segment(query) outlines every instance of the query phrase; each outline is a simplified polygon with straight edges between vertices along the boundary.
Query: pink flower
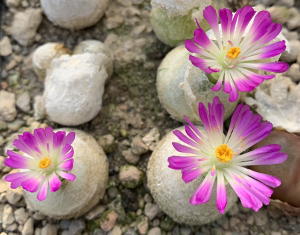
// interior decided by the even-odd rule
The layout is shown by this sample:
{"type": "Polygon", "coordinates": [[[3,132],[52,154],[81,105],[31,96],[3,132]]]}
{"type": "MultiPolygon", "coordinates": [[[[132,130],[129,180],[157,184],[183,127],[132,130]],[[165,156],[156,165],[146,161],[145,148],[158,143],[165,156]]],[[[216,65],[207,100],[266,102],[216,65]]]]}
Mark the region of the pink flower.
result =
{"type": "Polygon", "coordinates": [[[212,90],[217,91],[223,87],[224,92],[228,93],[230,102],[236,101],[240,92],[248,92],[253,90],[265,80],[275,78],[274,73],[282,73],[288,70],[288,64],[281,62],[270,62],[270,58],[277,56],[284,52],[286,48],[285,41],[274,41],[281,31],[282,25],[272,22],[269,11],[264,11],[256,12],[251,6],[246,6],[240,9],[234,14],[228,8],[220,9],[218,13],[211,5],[204,9],[203,13],[204,17],[210,26],[214,34],[214,38],[210,37],[199,27],[194,32],[194,38],[185,42],[186,49],[192,53],[189,58],[192,64],[208,74],[218,73],[218,80],[212,90]],[[269,73],[260,73],[261,70],[269,73]]]}
{"type": "Polygon", "coordinates": [[[74,151],[71,145],[75,138],[75,133],[71,131],[68,135],[63,131],[54,132],[50,127],[43,129],[35,129],[33,134],[25,132],[16,139],[14,140],[13,145],[21,152],[16,152],[9,150],[7,152],[8,157],[5,159],[4,164],[9,167],[13,168],[20,169],[18,173],[13,173],[6,175],[4,179],[9,182],[11,182],[11,188],[16,188],[20,186],[24,189],[30,192],[37,192],[37,200],[45,200],[48,192],[48,187],[52,193],[59,190],[62,184],[61,178],[71,181],[75,180],[76,176],[69,172],[72,170],[74,161],[73,157],[74,151]]]}
{"type": "Polygon", "coordinates": [[[258,211],[264,205],[269,204],[271,196],[273,192],[271,188],[278,187],[282,182],[276,177],[256,172],[245,167],[255,165],[265,165],[278,164],[283,162],[288,158],[285,153],[280,152],[281,146],[274,144],[258,148],[249,152],[244,152],[250,147],[257,143],[269,135],[272,130],[272,124],[263,121],[259,115],[253,113],[247,105],[238,105],[232,117],[227,136],[223,132],[224,106],[220,102],[218,97],[214,97],[213,103],[209,103],[207,109],[203,103],[199,103],[199,115],[205,128],[202,132],[186,118],[187,124],[185,127],[185,133],[178,130],[172,132],[176,135],[180,142],[173,142],[174,148],[184,155],[168,157],[169,167],[175,170],[181,170],[182,174],[182,179],[187,183],[203,176],[204,180],[191,198],[190,203],[195,205],[205,203],[210,200],[215,181],[217,181],[216,192],[217,196],[216,206],[220,213],[224,213],[227,204],[226,189],[226,185],[229,184],[240,199],[243,206],[258,211]]]}

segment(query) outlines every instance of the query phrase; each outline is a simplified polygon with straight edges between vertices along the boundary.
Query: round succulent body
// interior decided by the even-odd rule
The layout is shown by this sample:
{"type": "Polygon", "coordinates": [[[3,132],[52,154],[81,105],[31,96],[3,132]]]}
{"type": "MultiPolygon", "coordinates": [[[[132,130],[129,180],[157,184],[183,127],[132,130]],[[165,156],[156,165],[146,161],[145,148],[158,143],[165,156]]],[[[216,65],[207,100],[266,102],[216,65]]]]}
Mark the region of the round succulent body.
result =
{"type": "MultiPolygon", "coordinates": [[[[180,172],[170,169],[168,165],[168,157],[174,155],[178,154],[171,143],[177,140],[176,136],[170,131],[159,143],[152,155],[148,164],[147,176],[148,180],[148,186],[156,202],[162,210],[172,218],[175,222],[191,225],[202,225],[213,221],[222,216],[215,208],[215,198],[211,198],[210,202],[197,206],[190,204],[189,200],[191,196],[198,187],[202,179],[202,177],[187,184],[183,181],[180,172]]],[[[227,212],[235,203],[237,198],[234,192],[227,186],[227,207],[224,212],[227,212]]],[[[185,127],[182,127],[177,129],[183,131],[185,127]]],[[[211,195],[215,195],[214,191],[211,195]]]]}
{"type": "Polygon", "coordinates": [[[63,182],[61,189],[54,193],[48,194],[47,198],[43,201],[36,200],[35,194],[25,191],[25,199],[28,206],[34,210],[36,210],[50,217],[58,219],[65,219],[77,217],[82,215],[95,206],[104,195],[108,179],[108,163],[106,155],[93,137],[81,131],[71,129],[66,131],[72,131],[76,133],[76,137],[73,143],[74,153],[74,164],[72,172],[77,177],[75,181],[71,182],[63,182]]]}
{"type": "Polygon", "coordinates": [[[159,99],[162,105],[173,118],[182,122],[184,116],[188,116],[193,122],[199,123],[198,112],[198,102],[209,103],[216,94],[225,106],[225,119],[230,116],[236,106],[237,102],[231,103],[227,102],[227,95],[222,92],[212,92],[211,89],[213,85],[209,80],[205,73],[193,66],[188,59],[189,54],[182,44],[169,52],[162,62],[158,69],[157,78],[157,88],[159,99]]]}

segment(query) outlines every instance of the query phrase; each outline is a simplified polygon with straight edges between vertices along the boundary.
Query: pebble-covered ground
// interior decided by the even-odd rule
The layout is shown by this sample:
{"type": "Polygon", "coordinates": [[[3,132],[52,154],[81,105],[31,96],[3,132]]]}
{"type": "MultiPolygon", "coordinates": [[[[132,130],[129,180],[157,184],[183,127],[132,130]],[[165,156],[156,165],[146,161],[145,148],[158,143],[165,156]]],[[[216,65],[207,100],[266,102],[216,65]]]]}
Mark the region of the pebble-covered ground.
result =
{"type": "MultiPolygon", "coordinates": [[[[229,213],[213,223],[198,227],[193,227],[177,224],[162,212],[153,200],[149,192],[145,175],[146,166],[153,147],[165,133],[181,124],[171,119],[161,106],[156,95],[155,81],[157,67],[164,56],[171,48],[167,47],[156,38],[149,22],[150,0],[112,0],[103,18],[94,26],[87,29],[74,32],[54,26],[41,12],[31,10],[40,8],[38,0],[8,0],[0,2],[1,14],[0,51],[0,156],[0,177],[11,170],[3,166],[4,147],[13,137],[18,132],[48,125],[60,128],[57,124],[49,122],[44,114],[41,99],[43,88],[43,81],[38,79],[32,69],[30,55],[38,46],[46,42],[62,42],[71,50],[79,42],[86,39],[97,39],[105,42],[114,53],[114,73],[106,84],[102,109],[95,119],[86,124],[75,127],[93,135],[104,149],[109,159],[109,184],[104,198],[87,215],[71,220],[54,220],[29,210],[26,206],[21,191],[11,191],[4,182],[0,180],[0,235],[12,235],[16,234],[29,235],[50,235],[61,234],[66,235],[89,234],[100,235],[104,234],[117,235],[124,234],[128,235],[143,234],[158,235],[163,234],[184,235],[195,234],[212,235],[249,234],[286,235],[300,234],[300,217],[287,216],[274,207],[264,208],[256,213],[242,207],[239,203],[231,209],[229,213]],[[35,34],[26,47],[19,43],[21,37],[26,40],[27,36],[12,34],[19,25],[13,23],[14,16],[22,11],[26,14],[32,14],[32,23],[39,25],[37,32],[25,32],[35,34]],[[134,188],[128,186],[120,174],[123,171],[130,171],[124,175],[132,175],[135,181],[134,188]],[[140,170],[144,174],[136,174],[140,170]],[[134,166],[129,168],[124,165],[134,166]]],[[[290,43],[292,53],[284,55],[282,59],[290,63],[291,67],[287,75],[297,84],[300,80],[300,0],[263,0],[255,4],[262,4],[267,7],[272,5],[272,10],[275,15],[284,9],[292,13],[292,17],[278,17],[277,20],[284,24],[284,33],[290,43]]],[[[239,3],[247,1],[234,1],[239,3]]]]}

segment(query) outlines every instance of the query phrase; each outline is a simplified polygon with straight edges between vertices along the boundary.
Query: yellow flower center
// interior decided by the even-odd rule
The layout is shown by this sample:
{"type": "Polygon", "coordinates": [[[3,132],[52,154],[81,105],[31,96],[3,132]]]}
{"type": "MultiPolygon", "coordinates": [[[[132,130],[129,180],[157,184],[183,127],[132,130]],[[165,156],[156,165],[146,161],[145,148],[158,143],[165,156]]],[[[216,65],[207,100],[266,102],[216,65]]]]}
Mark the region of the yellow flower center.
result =
{"type": "Polygon", "coordinates": [[[238,57],[241,51],[242,50],[238,47],[231,47],[228,51],[226,56],[231,59],[234,59],[238,57]]]}
{"type": "Polygon", "coordinates": [[[225,144],[221,144],[223,145],[218,146],[215,151],[215,154],[218,160],[225,163],[231,161],[233,157],[233,153],[234,154],[231,148],[230,148],[225,144]]]}
{"type": "Polygon", "coordinates": [[[42,158],[39,162],[39,167],[45,169],[43,168],[48,168],[51,164],[51,159],[49,157],[46,157],[42,158]]]}

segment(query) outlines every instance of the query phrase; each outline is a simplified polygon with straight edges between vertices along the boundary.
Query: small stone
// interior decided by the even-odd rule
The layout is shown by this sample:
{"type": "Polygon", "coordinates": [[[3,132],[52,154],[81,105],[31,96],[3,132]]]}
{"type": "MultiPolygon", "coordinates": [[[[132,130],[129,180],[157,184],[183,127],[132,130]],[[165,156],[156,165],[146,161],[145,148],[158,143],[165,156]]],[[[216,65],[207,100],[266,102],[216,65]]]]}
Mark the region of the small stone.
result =
{"type": "Polygon", "coordinates": [[[44,220],[46,217],[42,214],[39,212],[35,212],[32,217],[36,220],[44,220]]]}
{"type": "Polygon", "coordinates": [[[29,215],[28,214],[22,206],[21,208],[19,208],[16,210],[15,210],[14,214],[15,218],[18,223],[19,224],[24,225],[27,220],[29,215]]]}
{"type": "Polygon", "coordinates": [[[275,3],[278,5],[280,5],[288,7],[293,7],[295,3],[295,0],[280,0],[275,3]]]}
{"type": "Polygon", "coordinates": [[[160,209],[158,205],[156,204],[150,203],[146,203],[144,211],[145,215],[151,220],[155,218],[160,211],[160,209]]]}
{"type": "Polygon", "coordinates": [[[6,130],[7,128],[7,123],[1,120],[0,121],[0,131],[6,130]]]}
{"type": "Polygon", "coordinates": [[[255,224],[258,226],[264,226],[266,223],[267,225],[268,219],[266,212],[263,210],[258,211],[255,215],[254,220],[255,220],[255,224]]]}
{"type": "Polygon", "coordinates": [[[107,29],[114,29],[120,27],[124,22],[124,18],[122,16],[118,15],[113,15],[115,16],[109,17],[107,18],[105,22],[105,25],[107,29]]]}
{"type": "Polygon", "coordinates": [[[272,20],[281,24],[285,24],[290,19],[291,15],[291,14],[288,7],[275,5],[268,9],[272,17],[272,20]]]}
{"type": "Polygon", "coordinates": [[[105,231],[106,232],[110,231],[114,227],[116,222],[118,218],[118,214],[113,210],[106,212],[102,217],[100,223],[100,225],[101,229],[105,231]]]}
{"type": "Polygon", "coordinates": [[[33,235],[34,231],[34,220],[31,218],[29,218],[25,223],[21,233],[23,234],[21,235],[33,235]]]}
{"type": "Polygon", "coordinates": [[[62,125],[74,126],[82,124],[92,120],[102,108],[102,98],[105,86],[105,82],[108,77],[105,65],[107,57],[106,55],[102,54],[83,53],[70,56],[68,55],[63,55],[53,60],[50,67],[47,71],[47,75],[45,80],[44,99],[46,112],[50,120],[51,120],[62,125]]]}
{"type": "Polygon", "coordinates": [[[155,227],[151,229],[150,229],[148,233],[148,235],[161,235],[161,229],[159,227],[155,227]]]}
{"type": "Polygon", "coordinates": [[[247,220],[247,224],[252,225],[254,224],[254,218],[251,214],[250,216],[248,216],[247,220]]]}
{"type": "Polygon", "coordinates": [[[300,15],[299,13],[290,19],[289,20],[287,23],[287,26],[289,30],[293,30],[299,27],[300,27],[300,15]]]}
{"type": "Polygon", "coordinates": [[[296,40],[293,40],[289,42],[290,50],[289,52],[285,51],[282,55],[281,58],[281,60],[288,62],[288,63],[293,62],[297,60],[297,57],[300,53],[300,41],[296,40]]]}
{"type": "Polygon", "coordinates": [[[20,5],[21,1],[22,0],[6,0],[6,5],[11,8],[12,7],[18,7],[20,5]]]}
{"type": "Polygon", "coordinates": [[[118,226],[114,226],[114,228],[107,234],[110,235],[122,235],[122,231],[120,227],[118,226]]]}
{"type": "Polygon", "coordinates": [[[291,78],[294,82],[299,82],[300,80],[300,65],[296,63],[295,63],[291,65],[289,69],[286,73],[287,76],[291,78]]]}
{"type": "Polygon", "coordinates": [[[142,139],[145,144],[148,148],[149,149],[152,151],[154,150],[157,144],[158,143],[160,138],[160,134],[158,128],[154,127],[156,128],[152,128],[142,139]]]}
{"type": "Polygon", "coordinates": [[[13,205],[17,205],[17,203],[21,200],[22,196],[23,195],[19,192],[21,191],[16,191],[10,190],[6,192],[6,198],[9,203],[13,205]]]}
{"type": "Polygon", "coordinates": [[[20,94],[17,98],[16,104],[18,108],[24,112],[29,112],[30,110],[30,97],[29,92],[24,92],[20,94]]]}
{"type": "Polygon", "coordinates": [[[138,186],[142,181],[143,176],[143,172],[136,167],[131,165],[124,165],[126,166],[122,166],[119,173],[119,179],[124,186],[128,188],[134,188],[138,186]]]}
{"type": "Polygon", "coordinates": [[[148,219],[147,217],[142,217],[142,220],[138,223],[137,227],[140,234],[142,235],[147,233],[149,228],[149,224],[148,219]]]}
{"type": "Polygon", "coordinates": [[[88,220],[92,220],[97,218],[100,217],[101,214],[105,211],[105,207],[101,205],[98,206],[94,208],[86,214],[85,218],[88,220]]]}
{"type": "Polygon", "coordinates": [[[9,130],[13,131],[17,131],[24,125],[24,121],[19,119],[18,119],[16,120],[15,120],[7,125],[9,130]]]}
{"type": "Polygon", "coordinates": [[[69,229],[70,234],[77,235],[81,235],[82,233],[85,228],[85,224],[84,220],[72,220],[70,224],[69,229]]]}
{"type": "Polygon", "coordinates": [[[132,164],[136,164],[139,160],[141,158],[137,155],[133,153],[132,153],[131,149],[126,150],[122,151],[122,153],[123,157],[127,160],[126,161],[132,164]]]}
{"type": "Polygon", "coordinates": [[[13,121],[16,117],[17,113],[15,105],[15,94],[3,90],[1,91],[0,92],[0,120],[5,121],[13,121]]]}
{"type": "Polygon", "coordinates": [[[34,40],[36,33],[37,30],[42,20],[42,13],[41,9],[37,9],[29,8],[22,12],[17,12],[14,16],[14,17],[11,28],[9,30],[13,37],[17,42],[23,46],[27,46],[31,44],[34,40]]]}
{"type": "Polygon", "coordinates": [[[12,48],[9,38],[7,36],[3,37],[0,41],[0,56],[7,56],[11,54],[12,52],[12,48]]]}
{"type": "Polygon", "coordinates": [[[43,96],[39,95],[38,95],[34,97],[34,102],[33,106],[34,112],[34,116],[35,120],[40,120],[44,118],[45,116],[45,110],[43,96]]]}
{"type": "Polygon", "coordinates": [[[16,231],[18,227],[17,223],[14,223],[6,227],[6,230],[10,232],[16,231]]]}
{"type": "MultiPolygon", "coordinates": [[[[5,181],[1,179],[0,180],[0,194],[5,192],[9,190],[10,189],[9,184],[5,181]]],[[[0,165],[3,157],[4,160],[4,157],[0,156],[1,157],[0,161],[0,165]]],[[[0,169],[1,171],[1,167],[0,169]]]]}
{"type": "Polygon", "coordinates": [[[110,135],[112,134],[106,134],[108,135],[104,135],[99,138],[98,142],[100,145],[104,150],[104,151],[108,153],[113,151],[115,146],[114,145],[114,136],[110,135]]]}
{"type": "Polygon", "coordinates": [[[131,144],[132,150],[131,150],[133,154],[140,155],[141,155],[147,152],[148,150],[148,148],[144,143],[141,137],[139,136],[135,136],[137,137],[134,137],[131,144]]]}
{"type": "Polygon", "coordinates": [[[6,204],[3,209],[2,222],[2,227],[5,229],[10,225],[14,223],[15,220],[13,214],[13,210],[11,206],[10,205],[6,204]]]}

